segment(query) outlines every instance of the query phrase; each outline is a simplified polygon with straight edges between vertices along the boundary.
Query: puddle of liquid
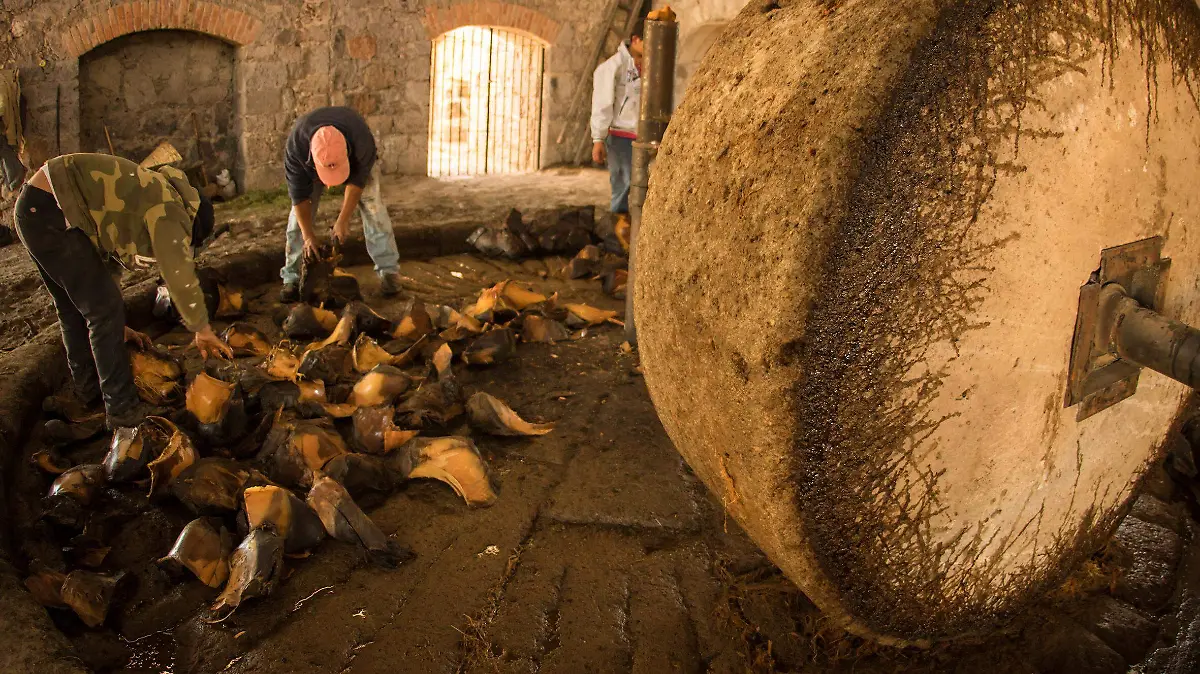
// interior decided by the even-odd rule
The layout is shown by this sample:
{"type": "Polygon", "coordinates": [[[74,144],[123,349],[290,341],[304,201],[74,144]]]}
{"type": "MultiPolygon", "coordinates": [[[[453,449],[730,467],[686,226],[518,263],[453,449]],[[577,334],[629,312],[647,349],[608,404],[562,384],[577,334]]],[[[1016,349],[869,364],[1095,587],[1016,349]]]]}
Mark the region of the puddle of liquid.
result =
{"type": "Polygon", "coordinates": [[[174,674],[176,643],[173,631],[165,630],[150,634],[135,640],[121,639],[132,652],[132,656],[125,668],[121,669],[119,674],[174,674]]]}

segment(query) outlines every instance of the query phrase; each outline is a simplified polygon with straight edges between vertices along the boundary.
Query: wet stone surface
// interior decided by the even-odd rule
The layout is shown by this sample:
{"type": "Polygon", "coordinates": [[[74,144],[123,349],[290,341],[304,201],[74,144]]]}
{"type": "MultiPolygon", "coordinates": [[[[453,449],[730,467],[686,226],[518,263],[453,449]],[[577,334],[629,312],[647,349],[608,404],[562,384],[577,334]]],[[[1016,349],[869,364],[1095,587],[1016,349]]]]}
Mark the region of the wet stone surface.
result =
{"type": "Polygon", "coordinates": [[[1118,528],[1113,541],[1114,546],[1131,557],[1131,563],[1117,583],[1116,596],[1144,610],[1155,610],[1163,606],[1175,591],[1175,570],[1179,562],[1182,550],[1182,543],[1179,535],[1169,529],[1130,516],[1125,519],[1118,528]]]}

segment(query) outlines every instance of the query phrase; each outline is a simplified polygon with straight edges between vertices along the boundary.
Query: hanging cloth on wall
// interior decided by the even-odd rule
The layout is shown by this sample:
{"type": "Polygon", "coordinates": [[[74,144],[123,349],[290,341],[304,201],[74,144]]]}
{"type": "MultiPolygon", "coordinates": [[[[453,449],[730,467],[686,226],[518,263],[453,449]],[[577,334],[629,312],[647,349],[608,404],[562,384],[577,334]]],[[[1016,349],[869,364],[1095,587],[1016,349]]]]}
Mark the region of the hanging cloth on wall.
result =
{"type": "Polygon", "coordinates": [[[4,140],[14,148],[18,147],[23,131],[21,127],[20,104],[20,89],[18,77],[18,72],[14,69],[0,68],[0,117],[3,121],[4,140]]]}

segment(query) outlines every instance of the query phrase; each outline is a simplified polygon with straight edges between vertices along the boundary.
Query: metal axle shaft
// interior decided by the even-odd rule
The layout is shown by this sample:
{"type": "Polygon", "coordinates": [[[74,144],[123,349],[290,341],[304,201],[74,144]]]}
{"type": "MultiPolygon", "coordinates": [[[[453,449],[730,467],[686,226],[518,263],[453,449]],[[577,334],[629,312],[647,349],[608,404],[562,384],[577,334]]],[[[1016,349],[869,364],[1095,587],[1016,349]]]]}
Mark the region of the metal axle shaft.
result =
{"type": "Polygon", "coordinates": [[[1102,287],[1100,300],[1101,330],[1110,337],[1110,353],[1137,366],[1148,368],[1194,388],[1200,388],[1200,330],[1171,319],[1143,306],[1119,284],[1111,283],[1102,287]]]}

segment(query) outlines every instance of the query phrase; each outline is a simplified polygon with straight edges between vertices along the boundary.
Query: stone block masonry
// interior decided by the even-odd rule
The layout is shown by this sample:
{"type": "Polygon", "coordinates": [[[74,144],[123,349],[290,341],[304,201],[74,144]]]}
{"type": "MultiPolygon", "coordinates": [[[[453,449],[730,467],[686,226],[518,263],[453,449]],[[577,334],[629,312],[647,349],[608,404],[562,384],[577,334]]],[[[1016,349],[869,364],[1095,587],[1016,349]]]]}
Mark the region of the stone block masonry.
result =
{"type": "Polygon", "coordinates": [[[120,37],[82,55],[79,68],[81,150],[107,152],[109,137],[117,154],[139,159],[149,154],[161,140],[168,140],[184,154],[185,168],[192,169],[202,160],[209,174],[236,167],[238,152],[235,119],[234,47],[224,42],[193,31],[149,31],[120,37]]]}
{"type": "Polygon", "coordinates": [[[469,0],[197,0],[0,0],[0,66],[18,68],[28,103],[27,144],[33,164],[60,153],[97,150],[96,121],[120,117],[96,93],[118,84],[125,108],[149,120],[129,128],[108,121],[99,123],[122,127],[113,141],[132,157],[169,129],[168,135],[191,130],[190,111],[180,120],[180,98],[209,112],[199,115],[206,155],[231,163],[240,185],[248,189],[276,188],[283,183],[281,147],[294,119],[313,107],[335,104],[356,107],[370,120],[380,145],[384,173],[424,174],[428,141],[431,42],[439,35],[459,26],[482,25],[514,29],[535,36],[546,44],[541,165],[569,162],[579,139],[553,143],[564,124],[574,120],[578,135],[587,133],[581,119],[566,120],[575,86],[590,87],[590,54],[606,16],[608,0],[512,0],[508,2],[469,0]],[[175,40],[189,44],[200,39],[212,53],[165,59],[142,58],[153,77],[137,75],[138,65],[91,64],[117,44],[147,45],[146,40],[176,50],[175,40]],[[125,133],[145,139],[126,148],[125,133]],[[232,91],[218,78],[229,75],[232,91]]]}

